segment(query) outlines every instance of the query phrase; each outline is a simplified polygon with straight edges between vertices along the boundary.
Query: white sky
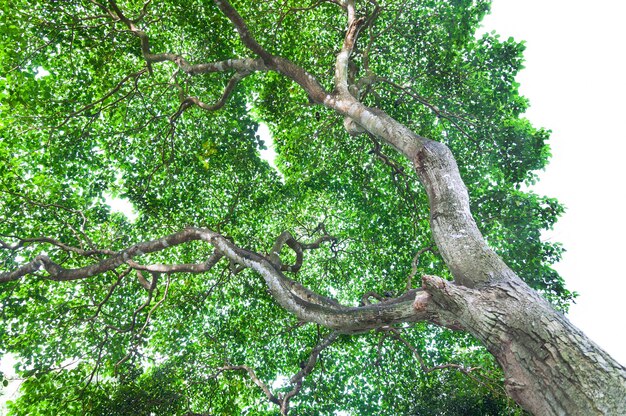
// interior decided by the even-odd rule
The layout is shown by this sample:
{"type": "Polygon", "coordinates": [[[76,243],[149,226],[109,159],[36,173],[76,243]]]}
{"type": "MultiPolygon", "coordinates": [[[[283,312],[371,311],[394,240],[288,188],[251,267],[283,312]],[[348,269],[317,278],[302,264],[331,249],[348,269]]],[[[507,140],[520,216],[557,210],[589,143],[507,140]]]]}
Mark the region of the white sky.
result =
{"type": "Polygon", "coordinates": [[[626,0],[493,0],[492,14],[485,19],[483,26],[486,31],[495,30],[506,38],[511,35],[517,40],[526,40],[526,67],[517,78],[523,94],[531,100],[531,107],[526,116],[537,125],[552,129],[551,142],[553,157],[540,182],[534,189],[538,193],[558,198],[567,208],[566,214],[546,237],[563,243],[567,251],[557,267],[570,289],[579,292],[580,296],[568,315],[571,321],[621,363],[626,365],[626,340],[624,320],[626,316],[626,272],[618,260],[626,255],[626,217],[624,208],[626,171],[626,134],[623,124],[626,120],[626,22],[626,0]]]}
{"type": "MultiPolygon", "coordinates": [[[[626,169],[626,133],[622,125],[626,118],[626,22],[626,0],[493,0],[492,14],[482,23],[486,31],[495,30],[504,37],[512,36],[517,40],[526,40],[526,67],[518,77],[522,93],[531,100],[531,107],[526,116],[536,124],[553,130],[551,138],[553,158],[540,183],[534,188],[536,192],[557,198],[567,206],[567,212],[547,238],[563,243],[568,251],[557,268],[571,289],[580,293],[577,303],[571,308],[570,320],[621,363],[626,365],[626,339],[624,320],[626,316],[626,271],[617,260],[626,255],[626,216],[624,212],[626,169]]],[[[0,415],[2,401],[12,394],[0,398],[0,415]]],[[[3,370],[7,371],[5,359],[3,370]]]]}

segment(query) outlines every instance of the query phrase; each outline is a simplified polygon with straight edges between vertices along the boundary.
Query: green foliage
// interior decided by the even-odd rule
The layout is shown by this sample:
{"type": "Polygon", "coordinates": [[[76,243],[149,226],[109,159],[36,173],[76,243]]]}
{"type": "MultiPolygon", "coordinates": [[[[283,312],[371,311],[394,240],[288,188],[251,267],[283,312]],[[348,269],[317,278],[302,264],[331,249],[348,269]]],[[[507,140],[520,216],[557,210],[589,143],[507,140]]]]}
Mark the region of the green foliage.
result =
{"type": "MultiPolygon", "coordinates": [[[[178,110],[180,89],[209,103],[218,100],[228,79],[227,73],[189,77],[169,63],[155,64],[147,71],[138,39],[88,1],[42,1],[35,4],[15,0],[0,2],[0,239],[52,237],[70,246],[116,250],[193,225],[215,228],[248,249],[266,253],[284,229],[306,242],[318,238],[320,222],[338,241],[306,254],[304,266],[294,278],[316,291],[355,306],[366,291],[404,293],[416,251],[433,246],[426,197],[407,161],[387,162],[394,152],[362,136],[347,136],[337,115],[309,103],[305,93],[294,83],[275,73],[252,74],[241,82],[223,109],[209,113],[191,107],[172,125],[169,118],[178,110]],[[258,155],[264,144],[256,132],[261,121],[272,131],[280,174],[258,155]],[[112,197],[128,200],[139,215],[134,221],[112,210],[106,201],[112,197]]],[[[217,371],[227,363],[249,365],[277,393],[292,388],[278,382],[295,374],[325,330],[298,322],[273,301],[260,277],[248,271],[233,276],[222,262],[208,274],[163,276],[150,295],[124,268],[91,279],[60,283],[33,276],[0,286],[0,353],[17,353],[24,385],[10,412],[15,415],[89,414],[132,415],[201,413],[220,414],[276,414],[277,410],[245,373],[217,371]]],[[[540,230],[549,229],[564,210],[557,201],[525,191],[549,158],[548,133],[520,117],[528,103],[518,92],[515,76],[522,67],[523,44],[490,33],[476,40],[473,33],[490,6],[486,0],[379,1],[382,7],[376,23],[364,29],[353,57],[362,78],[366,67],[384,79],[361,92],[364,103],[380,108],[421,135],[445,142],[456,156],[471,197],[475,217],[491,246],[531,285],[564,310],[573,296],[551,266],[561,256],[561,246],[541,241],[540,230]]],[[[380,331],[341,339],[322,354],[321,361],[291,405],[297,414],[411,414],[420,415],[521,414],[502,393],[501,376],[490,355],[466,336],[420,324],[402,329],[402,336],[423,353],[428,367],[451,362],[483,368],[470,377],[452,369],[424,373],[412,351],[380,331]]],[[[343,41],[345,19],[337,5],[282,1],[234,2],[260,44],[304,67],[332,90],[334,58],[343,41]]],[[[211,0],[153,1],[141,25],[149,36],[153,52],[176,52],[195,64],[251,55],[211,0]]],[[[88,265],[101,257],[86,258],[50,245],[29,243],[17,250],[0,249],[0,271],[14,270],[20,263],[44,252],[68,268],[88,265]]],[[[198,243],[141,258],[147,263],[193,263],[208,258],[212,248],[198,243]]],[[[420,256],[417,277],[425,273],[451,277],[435,248],[420,256]]],[[[137,16],[144,2],[127,0],[117,3],[130,16],[137,16]]],[[[357,2],[362,13],[372,13],[371,2],[357,2]]]]}

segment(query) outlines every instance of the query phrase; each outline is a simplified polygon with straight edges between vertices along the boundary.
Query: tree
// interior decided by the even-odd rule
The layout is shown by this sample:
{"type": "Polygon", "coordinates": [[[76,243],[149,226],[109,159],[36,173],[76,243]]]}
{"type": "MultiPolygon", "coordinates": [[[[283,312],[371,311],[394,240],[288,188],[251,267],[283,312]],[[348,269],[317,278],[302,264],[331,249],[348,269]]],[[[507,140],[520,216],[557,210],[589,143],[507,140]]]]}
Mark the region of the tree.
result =
{"type": "Polygon", "coordinates": [[[550,266],[561,254],[560,246],[539,241],[540,230],[550,227],[563,210],[557,201],[522,191],[548,159],[547,134],[519,116],[528,106],[514,82],[524,45],[489,34],[476,40],[473,32],[488,9],[488,1],[354,1],[350,0],[237,2],[198,0],[150,1],[3,2],[3,20],[0,231],[2,350],[17,353],[26,382],[12,413],[177,414],[264,412],[332,413],[336,408],[363,414],[430,413],[431,396],[445,391],[447,411],[459,414],[518,412],[498,395],[498,378],[514,401],[533,414],[626,414],[626,370],[573,327],[561,313],[573,296],[550,266]],[[264,144],[257,134],[259,121],[269,125],[277,150],[280,175],[258,156],[264,144]],[[131,200],[139,215],[134,221],[109,209],[107,195],[131,200]]]}

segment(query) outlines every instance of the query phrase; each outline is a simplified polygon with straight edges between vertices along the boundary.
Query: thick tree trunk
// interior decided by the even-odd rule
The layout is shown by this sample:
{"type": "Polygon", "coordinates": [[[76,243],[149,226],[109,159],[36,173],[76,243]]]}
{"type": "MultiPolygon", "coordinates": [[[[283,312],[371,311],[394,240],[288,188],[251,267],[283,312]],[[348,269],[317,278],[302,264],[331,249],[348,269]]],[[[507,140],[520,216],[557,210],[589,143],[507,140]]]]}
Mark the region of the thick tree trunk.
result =
{"type": "Polygon", "coordinates": [[[571,324],[563,315],[556,311],[534,291],[521,281],[507,280],[477,289],[471,289],[434,277],[423,277],[424,287],[432,295],[432,301],[456,319],[460,325],[479,340],[495,357],[505,373],[505,386],[511,397],[525,409],[536,415],[626,415],[626,370],[571,324]]]}
{"type": "Polygon", "coordinates": [[[478,339],[495,357],[505,373],[505,385],[510,396],[525,409],[536,415],[626,415],[626,369],[613,359],[575,327],[536,292],[527,285],[487,246],[470,212],[467,192],[450,151],[441,143],[427,142],[413,159],[418,173],[427,190],[431,207],[431,225],[436,242],[455,278],[455,282],[450,282],[434,277],[423,277],[424,288],[431,296],[445,320],[455,319],[459,325],[478,339]]]}
{"type": "Polygon", "coordinates": [[[470,211],[469,197],[454,157],[446,145],[416,135],[381,111],[369,108],[349,98],[332,102],[334,108],[385,141],[411,160],[429,198],[431,227],[437,246],[454,277],[454,282],[447,282],[435,277],[425,277],[423,289],[433,298],[425,300],[422,294],[416,298],[415,307],[419,312],[436,311],[433,322],[456,329],[462,328],[476,337],[495,357],[505,373],[507,390],[513,399],[525,409],[536,415],[626,415],[626,369],[613,359],[571,324],[563,315],[553,309],[541,296],[522,281],[486,243],[470,211]]]}

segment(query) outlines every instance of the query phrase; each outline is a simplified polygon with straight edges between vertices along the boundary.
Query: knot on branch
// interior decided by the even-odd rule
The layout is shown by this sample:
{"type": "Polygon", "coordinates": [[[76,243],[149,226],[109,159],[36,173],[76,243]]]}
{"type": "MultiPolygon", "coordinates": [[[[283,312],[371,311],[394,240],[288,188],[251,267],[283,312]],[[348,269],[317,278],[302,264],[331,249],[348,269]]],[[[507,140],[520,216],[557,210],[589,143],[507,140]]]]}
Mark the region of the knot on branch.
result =
{"type": "Polygon", "coordinates": [[[428,292],[422,291],[421,292],[417,292],[413,305],[414,308],[419,312],[426,312],[431,296],[428,292]]]}
{"type": "Polygon", "coordinates": [[[36,268],[43,266],[45,270],[49,273],[51,279],[55,278],[64,270],[61,266],[54,262],[46,255],[37,255],[33,263],[36,268]]]}
{"type": "Polygon", "coordinates": [[[312,243],[308,244],[301,243],[296,240],[290,232],[285,231],[278,237],[269,254],[269,261],[277,270],[286,271],[297,273],[302,266],[303,256],[303,250],[318,249],[323,242],[332,241],[336,241],[336,238],[326,234],[322,224],[318,229],[321,229],[325,234],[312,243]],[[289,265],[283,264],[280,258],[280,252],[285,244],[293,250],[296,256],[295,264],[289,265]]]}
{"type": "Polygon", "coordinates": [[[461,286],[437,276],[425,275],[422,278],[422,287],[424,295],[417,294],[414,303],[414,308],[419,311],[422,308],[430,308],[437,313],[433,320],[435,323],[453,330],[462,330],[465,328],[462,323],[466,318],[471,308],[471,304],[476,301],[480,294],[477,290],[461,286]]]}
{"type": "Polygon", "coordinates": [[[374,291],[368,291],[362,295],[360,305],[362,306],[367,305],[371,305],[372,303],[370,299],[373,298],[381,302],[385,302],[390,300],[394,298],[394,294],[386,290],[382,295],[374,291]]]}
{"type": "Polygon", "coordinates": [[[366,133],[366,130],[352,119],[348,116],[347,115],[344,119],[343,124],[346,131],[352,136],[357,136],[366,133]]]}

